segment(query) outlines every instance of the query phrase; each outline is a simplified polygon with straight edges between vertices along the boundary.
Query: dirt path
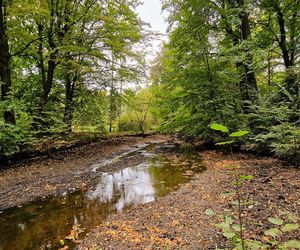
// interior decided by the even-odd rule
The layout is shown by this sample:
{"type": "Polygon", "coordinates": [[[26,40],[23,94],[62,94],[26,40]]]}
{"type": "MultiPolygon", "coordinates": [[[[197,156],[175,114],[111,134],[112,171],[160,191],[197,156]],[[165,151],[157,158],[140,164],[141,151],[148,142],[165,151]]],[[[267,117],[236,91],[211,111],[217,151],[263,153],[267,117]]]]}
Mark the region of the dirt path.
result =
{"type": "MultiPolygon", "coordinates": [[[[91,170],[96,163],[101,164],[105,159],[110,158],[131,150],[131,148],[143,144],[158,141],[165,141],[171,138],[164,136],[155,135],[144,138],[142,137],[125,137],[101,141],[79,148],[67,153],[57,154],[51,158],[47,159],[33,159],[31,163],[12,166],[10,169],[0,171],[0,210],[22,205],[33,200],[59,194],[66,192],[72,192],[79,189],[87,189],[93,179],[93,173],[91,170]]],[[[104,166],[100,170],[107,171],[104,166]]]]}
{"type": "MultiPolygon", "coordinates": [[[[206,209],[212,209],[218,214],[227,209],[227,214],[232,215],[235,221],[237,217],[236,208],[230,204],[235,197],[224,197],[221,193],[233,191],[234,187],[232,183],[233,177],[226,166],[234,164],[240,166],[239,172],[242,174],[253,175],[254,179],[250,182],[245,183],[241,189],[242,197],[251,200],[251,205],[243,207],[243,214],[245,226],[245,239],[259,240],[268,244],[272,238],[266,236],[262,233],[268,228],[275,227],[266,219],[272,216],[281,218],[288,222],[287,214],[293,214],[296,218],[294,222],[299,222],[300,212],[300,173],[299,169],[284,166],[282,162],[268,158],[259,158],[249,155],[239,154],[232,158],[227,155],[214,151],[206,151],[199,154],[207,167],[207,171],[195,177],[193,181],[182,186],[179,190],[159,199],[153,203],[137,206],[122,213],[111,216],[105,224],[101,225],[85,238],[78,249],[211,249],[222,248],[233,249],[214,225],[223,220],[216,216],[209,216],[205,214],[206,209]]],[[[300,239],[300,231],[296,230],[288,235],[281,235],[280,241],[300,239]]]]}

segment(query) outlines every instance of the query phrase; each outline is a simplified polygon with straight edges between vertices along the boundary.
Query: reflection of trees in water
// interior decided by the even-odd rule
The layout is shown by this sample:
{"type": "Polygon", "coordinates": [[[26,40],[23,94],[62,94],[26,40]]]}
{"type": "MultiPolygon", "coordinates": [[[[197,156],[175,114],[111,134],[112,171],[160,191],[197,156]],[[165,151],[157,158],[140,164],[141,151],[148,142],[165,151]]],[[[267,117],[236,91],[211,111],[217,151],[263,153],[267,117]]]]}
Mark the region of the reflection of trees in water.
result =
{"type": "Polygon", "coordinates": [[[95,190],[88,192],[87,196],[92,200],[97,200],[104,203],[115,203],[115,208],[119,211],[123,210],[124,207],[128,205],[148,203],[155,200],[155,196],[162,196],[167,194],[171,189],[176,187],[181,183],[188,182],[189,178],[181,174],[187,169],[190,169],[194,162],[190,161],[188,165],[184,166],[180,163],[176,163],[160,155],[145,163],[133,168],[127,168],[115,174],[104,174],[101,179],[95,190]]]}
{"type": "Polygon", "coordinates": [[[187,177],[182,175],[183,170],[184,172],[184,167],[180,164],[175,164],[171,161],[165,157],[158,157],[152,161],[152,164],[148,171],[151,177],[155,180],[155,184],[154,186],[156,191],[156,195],[159,196],[163,196],[170,192],[170,189],[177,187],[179,184],[184,183],[188,181],[187,177]]]}
{"type": "Polygon", "coordinates": [[[42,246],[46,246],[48,241],[56,243],[70,233],[74,225],[80,224],[84,228],[88,230],[97,226],[110,214],[117,210],[120,211],[126,206],[154,201],[156,196],[163,196],[175,189],[182,183],[188,182],[189,178],[183,175],[185,171],[190,169],[192,165],[197,165],[200,159],[186,158],[173,160],[173,158],[160,155],[140,165],[132,168],[128,168],[111,175],[107,174],[103,175],[100,182],[94,191],[92,190],[87,193],[79,192],[47,200],[46,202],[36,203],[0,215],[0,248],[9,249],[36,249],[42,246]],[[190,160],[189,164],[183,164],[190,160]]]}
{"type": "Polygon", "coordinates": [[[97,199],[103,202],[112,202],[116,196],[117,198],[118,196],[115,207],[119,212],[127,205],[148,203],[155,200],[155,190],[153,186],[153,183],[147,169],[141,168],[128,168],[112,175],[104,174],[100,182],[97,186],[95,190],[91,191],[87,194],[90,199],[97,199]]]}
{"type": "Polygon", "coordinates": [[[92,228],[102,222],[112,209],[112,204],[100,204],[96,201],[86,200],[84,193],[79,192],[62,197],[50,199],[46,202],[37,202],[19,209],[12,210],[10,214],[0,216],[0,249],[23,249],[45,249],[49,242],[52,244],[58,244],[59,240],[63,239],[77,223],[81,224],[83,228],[92,228]],[[5,216],[5,220],[1,219],[5,216]]]}

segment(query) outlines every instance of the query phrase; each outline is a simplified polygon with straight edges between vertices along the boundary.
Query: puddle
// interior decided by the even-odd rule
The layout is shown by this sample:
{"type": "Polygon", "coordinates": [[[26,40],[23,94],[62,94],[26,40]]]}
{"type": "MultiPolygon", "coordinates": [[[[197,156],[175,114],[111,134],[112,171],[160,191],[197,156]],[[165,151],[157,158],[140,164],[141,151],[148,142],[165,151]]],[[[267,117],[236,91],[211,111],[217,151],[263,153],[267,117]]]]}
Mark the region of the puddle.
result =
{"type": "Polygon", "coordinates": [[[93,165],[92,166],[92,172],[97,172],[97,171],[105,166],[118,162],[118,161],[127,156],[129,157],[133,155],[137,152],[149,146],[149,144],[141,144],[139,145],[138,145],[134,148],[129,149],[129,150],[113,158],[105,160],[101,163],[97,163],[93,165]]]}
{"type": "MultiPolygon", "coordinates": [[[[164,196],[173,191],[179,188],[181,184],[186,183],[197,173],[202,172],[204,169],[199,158],[191,153],[180,156],[174,151],[174,147],[167,145],[161,147],[150,145],[150,146],[131,153],[130,157],[134,157],[139,155],[143,155],[143,162],[123,169],[112,174],[106,173],[100,175],[97,179],[97,185],[85,192],[79,192],[49,199],[41,202],[36,202],[21,208],[7,210],[0,214],[0,250],[51,249],[58,249],[63,240],[70,250],[76,246],[76,240],[80,240],[87,233],[105,220],[108,215],[122,211],[136,204],[143,204],[155,201],[156,198],[164,196]]],[[[96,171],[96,165],[92,169],[96,171]]],[[[127,154],[121,157],[128,157],[127,154]]]]}

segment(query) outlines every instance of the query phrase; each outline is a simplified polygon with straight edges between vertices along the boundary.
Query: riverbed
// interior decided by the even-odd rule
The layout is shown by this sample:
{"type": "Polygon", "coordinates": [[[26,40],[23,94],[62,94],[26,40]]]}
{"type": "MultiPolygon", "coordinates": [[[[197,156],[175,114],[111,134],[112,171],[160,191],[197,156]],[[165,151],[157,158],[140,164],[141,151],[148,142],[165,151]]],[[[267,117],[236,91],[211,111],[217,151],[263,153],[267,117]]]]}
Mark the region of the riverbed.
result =
{"type": "Polygon", "coordinates": [[[103,223],[110,214],[119,213],[133,206],[153,202],[158,198],[166,195],[180,188],[182,184],[189,182],[195,175],[206,170],[196,152],[181,149],[180,143],[157,141],[153,140],[143,144],[139,143],[128,148],[123,152],[90,165],[86,173],[90,172],[89,186],[84,189],[73,191],[67,190],[60,194],[44,198],[16,207],[2,211],[0,215],[0,249],[57,249],[65,245],[70,249],[74,248],[87,233],[103,223]]]}

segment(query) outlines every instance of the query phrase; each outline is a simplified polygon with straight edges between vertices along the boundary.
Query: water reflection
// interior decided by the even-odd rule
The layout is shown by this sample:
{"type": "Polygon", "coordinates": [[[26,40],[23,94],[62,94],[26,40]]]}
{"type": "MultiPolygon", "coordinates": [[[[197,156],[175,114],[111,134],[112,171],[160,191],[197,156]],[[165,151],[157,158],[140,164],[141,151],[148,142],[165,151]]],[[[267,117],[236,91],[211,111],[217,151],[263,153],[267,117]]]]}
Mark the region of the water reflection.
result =
{"type": "MultiPolygon", "coordinates": [[[[188,182],[192,176],[190,172],[198,172],[203,171],[203,167],[199,158],[191,155],[184,155],[179,157],[174,153],[157,152],[150,146],[146,151],[142,150],[133,154],[128,158],[137,157],[139,153],[147,156],[142,163],[135,165],[113,174],[104,174],[99,176],[96,186],[87,192],[79,192],[56,198],[48,199],[42,202],[36,202],[21,208],[4,211],[0,216],[0,250],[49,249],[57,249],[60,240],[65,239],[75,228],[80,231],[84,230],[84,234],[104,221],[108,215],[120,211],[132,205],[138,204],[142,204],[154,201],[157,197],[161,197],[179,188],[180,184],[188,182]]],[[[72,242],[66,240],[70,250],[72,248],[72,242]]],[[[125,166],[131,165],[129,159],[125,166]]],[[[81,238],[85,235],[81,233],[81,238]]]]}
{"type": "Polygon", "coordinates": [[[89,191],[87,194],[88,198],[93,199],[97,199],[102,202],[111,202],[114,197],[119,197],[115,205],[116,211],[122,211],[125,206],[138,204],[142,204],[151,202],[155,200],[155,189],[150,175],[148,171],[149,164],[145,163],[133,168],[128,168],[121,171],[112,175],[108,174],[104,174],[101,179],[95,190],[89,191]]]}

